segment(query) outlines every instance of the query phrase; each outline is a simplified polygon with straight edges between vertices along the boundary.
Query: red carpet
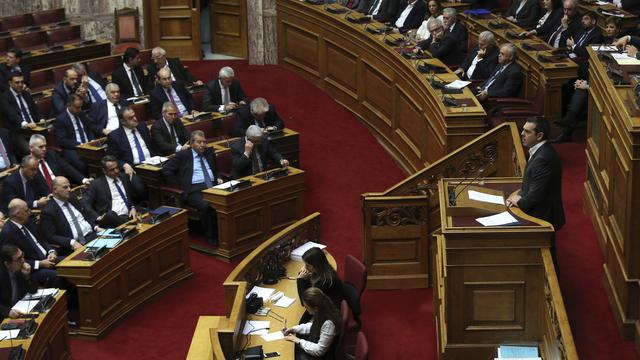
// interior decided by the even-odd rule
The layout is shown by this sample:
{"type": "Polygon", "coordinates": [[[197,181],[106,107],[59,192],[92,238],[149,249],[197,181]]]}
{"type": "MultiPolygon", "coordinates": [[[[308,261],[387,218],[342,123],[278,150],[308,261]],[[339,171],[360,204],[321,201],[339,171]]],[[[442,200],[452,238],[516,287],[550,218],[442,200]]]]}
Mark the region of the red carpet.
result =
{"type": "MultiPolygon", "coordinates": [[[[383,190],[405,177],[360,121],[325,94],[296,75],[275,66],[248,66],[246,61],[226,62],[187,62],[192,72],[200,79],[209,80],[215,77],[219,68],[228,64],[232,66],[249,97],[263,96],[276,106],[287,126],[301,133],[301,164],[306,173],[306,191],[305,206],[307,213],[321,211],[322,239],[337,260],[340,272],[346,253],[362,258],[362,237],[360,205],[360,193],[383,190]]],[[[162,294],[130,315],[99,342],[71,340],[73,359],[183,359],[186,355],[198,316],[223,314],[222,282],[235,264],[227,264],[214,258],[192,251],[191,259],[194,276],[162,294]]],[[[582,184],[585,174],[583,145],[578,144],[562,145],[564,166],[565,209],[569,215],[567,225],[560,234],[558,243],[561,269],[561,283],[575,339],[582,359],[637,359],[632,343],[620,341],[602,285],[602,258],[590,223],[581,210],[582,184]]],[[[363,300],[363,327],[370,344],[370,360],[435,358],[436,350],[431,289],[404,291],[366,291],[363,300]]]]}

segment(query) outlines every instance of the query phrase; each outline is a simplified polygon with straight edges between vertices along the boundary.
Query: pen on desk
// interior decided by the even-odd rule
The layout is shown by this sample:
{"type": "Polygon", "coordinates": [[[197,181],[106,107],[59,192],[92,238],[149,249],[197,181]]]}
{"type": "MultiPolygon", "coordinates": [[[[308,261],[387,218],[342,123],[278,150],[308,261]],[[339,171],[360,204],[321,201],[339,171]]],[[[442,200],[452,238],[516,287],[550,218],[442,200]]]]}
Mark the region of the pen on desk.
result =
{"type": "Polygon", "coordinates": [[[287,321],[285,317],[284,322],[283,334],[284,333],[286,333],[287,327],[287,321]]]}

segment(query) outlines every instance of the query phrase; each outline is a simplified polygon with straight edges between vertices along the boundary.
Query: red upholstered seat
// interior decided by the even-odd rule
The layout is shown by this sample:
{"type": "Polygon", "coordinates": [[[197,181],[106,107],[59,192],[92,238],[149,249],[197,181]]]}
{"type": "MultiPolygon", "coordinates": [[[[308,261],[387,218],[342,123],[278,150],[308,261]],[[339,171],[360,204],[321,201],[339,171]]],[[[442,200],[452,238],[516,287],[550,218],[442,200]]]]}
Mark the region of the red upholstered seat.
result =
{"type": "Polygon", "coordinates": [[[58,9],[47,10],[35,12],[31,14],[32,24],[35,25],[41,25],[55,23],[65,20],[65,11],[63,7],[58,9]]]}
{"type": "Polygon", "coordinates": [[[15,37],[13,39],[14,46],[24,51],[35,50],[46,48],[47,46],[46,40],[44,32],[33,32],[29,33],[15,37]]]}
{"type": "Polygon", "coordinates": [[[75,43],[81,41],[81,37],[80,26],[66,26],[64,27],[58,28],[47,32],[47,42],[50,46],[57,45],[61,45],[75,43]]]}
{"type": "Polygon", "coordinates": [[[19,15],[4,17],[0,20],[0,31],[10,31],[14,29],[22,28],[31,25],[30,18],[25,14],[21,14],[19,15]]]}

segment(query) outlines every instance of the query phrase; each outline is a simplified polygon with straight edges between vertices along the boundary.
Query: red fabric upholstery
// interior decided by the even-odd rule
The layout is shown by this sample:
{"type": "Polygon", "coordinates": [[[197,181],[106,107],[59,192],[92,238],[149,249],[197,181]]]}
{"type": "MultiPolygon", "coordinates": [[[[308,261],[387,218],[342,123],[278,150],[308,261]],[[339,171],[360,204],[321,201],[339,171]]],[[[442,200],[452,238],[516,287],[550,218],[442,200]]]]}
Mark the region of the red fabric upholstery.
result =
{"type": "Polygon", "coordinates": [[[366,287],[367,277],[367,273],[366,266],[352,255],[346,255],[345,260],[344,281],[354,286],[358,292],[360,296],[361,296],[366,287]]]}
{"type": "Polygon", "coordinates": [[[65,12],[64,8],[58,8],[60,9],[46,10],[32,13],[31,16],[33,25],[38,25],[49,24],[59,22],[65,20],[65,12]]]}
{"type": "Polygon", "coordinates": [[[47,31],[47,42],[50,46],[57,45],[61,45],[79,42],[81,39],[80,26],[67,26],[49,31],[47,31]]]}
{"type": "Polygon", "coordinates": [[[14,46],[24,51],[34,50],[41,49],[46,47],[46,40],[43,32],[35,32],[29,33],[24,35],[18,36],[13,39],[14,46]]]}
{"type": "Polygon", "coordinates": [[[31,25],[29,17],[25,14],[21,14],[19,15],[4,17],[0,20],[0,30],[5,31],[11,31],[9,30],[25,27],[31,25]]]}

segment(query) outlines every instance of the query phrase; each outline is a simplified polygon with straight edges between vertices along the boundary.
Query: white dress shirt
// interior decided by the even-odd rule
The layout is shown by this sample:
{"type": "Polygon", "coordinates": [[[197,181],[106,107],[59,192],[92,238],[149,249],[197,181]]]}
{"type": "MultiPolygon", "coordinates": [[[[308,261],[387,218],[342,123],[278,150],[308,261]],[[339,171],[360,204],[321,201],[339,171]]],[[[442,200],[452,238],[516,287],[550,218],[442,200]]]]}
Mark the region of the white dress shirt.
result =
{"type": "MultiPolygon", "coordinates": [[[[134,133],[131,129],[124,127],[124,130],[133,155],[133,161],[135,165],[139,164],[141,162],[137,151],[136,144],[134,138],[134,133]]],[[[146,160],[152,156],[151,155],[146,143],[137,129],[136,129],[135,133],[135,137],[138,139],[144,155],[146,160]]]]}
{"type": "MultiPolygon", "coordinates": [[[[114,183],[115,180],[107,176],[106,178],[108,183],[112,201],[111,202],[111,210],[118,215],[128,215],[129,211],[126,204],[125,200],[121,196],[114,183]]],[[[120,186],[121,190],[126,194],[124,186],[122,182],[118,179],[118,186],[120,186]]]]}
{"type": "MultiPolygon", "coordinates": [[[[327,319],[321,326],[319,339],[317,343],[302,339],[300,339],[299,345],[304,351],[306,353],[313,356],[323,356],[329,349],[336,334],[336,328],[333,322],[327,319]]],[[[309,334],[311,330],[312,322],[307,323],[294,326],[290,329],[297,334],[309,334]]]]}
{"type": "Polygon", "coordinates": [[[73,237],[70,242],[70,245],[73,246],[78,238],[79,236],[75,227],[71,216],[69,212],[69,209],[73,212],[77,220],[81,230],[83,236],[86,235],[92,231],[92,227],[86,220],[82,214],[73,204],[69,202],[69,207],[68,209],[64,202],[54,197],[53,198],[54,200],[62,210],[66,220],[72,232],[73,237]]]}
{"type": "Polygon", "coordinates": [[[118,128],[120,126],[120,122],[117,114],[117,110],[115,104],[108,100],[107,99],[106,105],[107,103],[107,109],[108,121],[106,127],[106,129],[110,130],[114,130],[118,128]]]}
{"type": "Polygon", "coordinates": [[[402,28],[406,19],[413,8],[415,4],[415,0],[412,4],[408,4],[395,23],[395,27],[400,28],[402,28]]]}
{"type": "Polygon", "coordinates": [[[230,91],[228,87],[223,86],[223,85],[220,80],[218,80],[221,93],[221,100],[222,104],[219,107],[219,112],[224,112],[224,106],[231,102],[230,97],[230,91]]]}
{"type": "Polygon", "coordinates": [[[75,138],[78,143],[83,143],[87,141],[82,141],[82,137],[80,132],[83,130],[85,139],[88,141],[87,129],[84,128],[84,125],[82,129],[81,130],[77,123],[81,123],[81,121],[79,117],[71,113],[68,108],[66,110],[68,114],[73,127],[74,128],[75,138]]]}
{"type": "Polygon", "coordinates": [[[22,95],[17,93],[11,88],[10,89],[10,90],[14,97],[16,102],[18,105],[18,109],[17,109],[20,113],[21,117],[23,121],[21,123],[21,127],[23,127],[29,122],[33,121],[37,121],[32,118],[29,108],[24,97],[20,96],[20,98],[19,99],[18,95],[22,95]],[[25,119],[21,109],[20,107],[20,103],[22,103],[26,110],[29,115],[29,119],[25,119]]]}
{"type": "Polygon", "coordinates": [[[533,146],[529,149],[529,159],[532,159],[533,156],[542,145],[546,143],[546,140],[544,140],[540,142],[533,146]]]}
{"type": "MultiPolygon", "coordinates": [[[[47,252],[38,241],[34,234],[30,232],[28,228],[12,220],[11,220],[18,228],[22,232],[24,228],[29,234],[32,240],[40,251],[41,253],[45,254],[45,258],[48,254],[47,252]]],[[[40,261],[36,260],[34,262],[34,270],[38,270],[40,267],[39,268],[40,261]]],[[[56,251],[54,250],[50,250],[49,253],[54,252],[56,251]]]]}
{"type": "Polygon", "coordinates": [[[471,79],[472,75],[475,70],[478,63],[483,60],[483,58],[479,58],[477,54],[476,56],[469,67],[467,71],[466,75],[468,79],[471,79]]]}
{"type": "MultiPolygon", "coordinates": [[[[129,78],[130,83],[133,90],[134,96],[139,96],[144,95],[138,92],[136,87],[132,79],[132,76],[136,74],[134,72],[133,74],[133,69],[128,66],[127,64],[123,64],[126,73],[128,78],[129,78]]],[[[140,79],[136,78],[141,89],[142,89],[142,84],[140,83],[141,79],[140,79]]]]}

